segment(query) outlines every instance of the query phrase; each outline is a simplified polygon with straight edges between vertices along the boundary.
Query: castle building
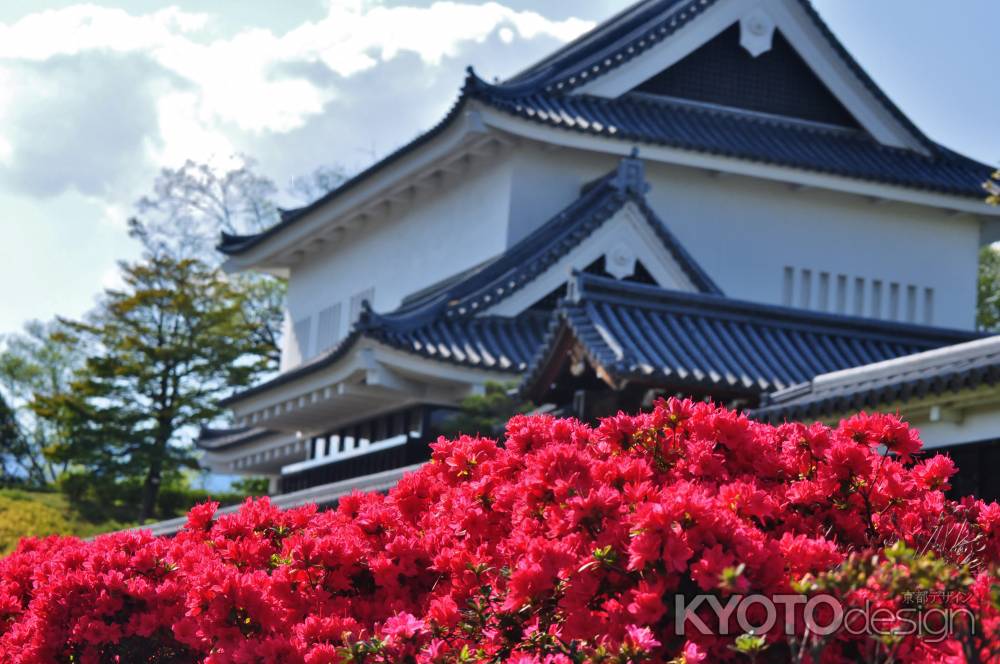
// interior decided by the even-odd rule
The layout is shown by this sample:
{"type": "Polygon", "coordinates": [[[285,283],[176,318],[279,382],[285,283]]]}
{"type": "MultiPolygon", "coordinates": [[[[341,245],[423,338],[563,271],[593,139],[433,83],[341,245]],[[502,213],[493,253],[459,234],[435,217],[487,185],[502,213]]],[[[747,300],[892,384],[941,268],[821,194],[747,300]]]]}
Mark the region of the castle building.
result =
{"type": "MultiPolygon", "coordinates": [[[[226,270],[267,272],[288,278],[287,318],[280,374],[226,400],[235,427],[203,432],[204,465],[218,473],[268,476],[284,503],[333,500],[350,489],[383,489],[428,457],[428,447],[461,402],[491,381],[516,385],[525,398],[585,417],[641,407],[657,394],[688,394],[746,408],[764,418],[831,417],[850,409],[902,403],[902,387],[872,392],[867,382],[907,384],[908,376],[994,346],[974,331],[979,246],[998,239],[998,211],[984,204],[981,185],[991,169],[939,145],[920,131],[853,59],[806,0],[642,0],[509,80],[489,84],[470,70],[454,106],[436,126],[307,207],[283,212],[279,224],[257,235],[222,237],[226,270]],[[831,400],[831,392],[866,396],[831,400]]],[[[1000,421],[972,432],[958,402],[924,390],[918,410],[951,426],[934,443],[948,445],[1000,438],[1000,421]]],[[[966,388],[984,404],[992,378],[966,388]]]]}

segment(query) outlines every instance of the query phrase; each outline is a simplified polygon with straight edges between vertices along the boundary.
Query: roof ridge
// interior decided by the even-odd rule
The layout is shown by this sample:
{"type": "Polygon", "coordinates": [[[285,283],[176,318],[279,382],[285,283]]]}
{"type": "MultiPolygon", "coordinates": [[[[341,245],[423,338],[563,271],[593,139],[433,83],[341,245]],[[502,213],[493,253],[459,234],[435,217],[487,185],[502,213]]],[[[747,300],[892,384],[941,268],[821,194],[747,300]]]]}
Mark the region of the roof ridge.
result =
{"type": "MultiPolygon", "coordinates": [[[[627,6],[610,17],[602,21],[593,28],[506,80],[506,84],[517,84],[529,81],[536,84],[543,81],[545,77],[557,72],[560,61],[569,60],[574,51],[578,51],[575,57],[580,58],[579,52],[589,42],[601,37],[603,32],[610,41],[605,47],[627,36],[659,12],[668,9],[674,4],[674,9],[685,0],[647,0],[627,6]],[[616,28],[615,23],[623,23],[616,28]]],[[[591,44],[589,50],[594,51],[595,45],[591,44]]],[[[596,44],[598,50],[602,47],[596,44]]]]}

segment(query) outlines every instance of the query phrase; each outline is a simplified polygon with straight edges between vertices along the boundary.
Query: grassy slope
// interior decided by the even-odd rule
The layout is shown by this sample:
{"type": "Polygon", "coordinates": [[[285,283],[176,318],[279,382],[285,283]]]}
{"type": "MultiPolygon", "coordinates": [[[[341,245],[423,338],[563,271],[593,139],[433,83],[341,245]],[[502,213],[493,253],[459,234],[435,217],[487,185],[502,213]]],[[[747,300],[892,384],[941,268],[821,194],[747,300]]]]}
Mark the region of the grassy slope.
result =
{"type": "Polygon", "coordinates": [[[40,536],[53,534],[70,535],[84,537],[120,528],[124,525],[113,521],[97,522],[88,521],[75,512],[62,494],[53,492],[34,492],[12,489],[0,489],[0,555],[10,552],[16,545],[21,536],[40,536]]]}

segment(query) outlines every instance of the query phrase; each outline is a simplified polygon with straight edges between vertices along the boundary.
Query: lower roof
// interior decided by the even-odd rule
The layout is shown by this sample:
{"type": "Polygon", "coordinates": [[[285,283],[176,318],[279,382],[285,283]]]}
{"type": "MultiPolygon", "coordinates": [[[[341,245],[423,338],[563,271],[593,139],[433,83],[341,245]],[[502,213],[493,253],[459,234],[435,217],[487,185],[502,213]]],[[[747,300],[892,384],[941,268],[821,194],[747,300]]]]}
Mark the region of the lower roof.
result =
{"type": "MultiPolygon", "coordinates": [[[[366,311],[353,333],[337,347],[306,364],[231,398],[228,403],[271,389],[336,363],[364,338],[429,359],[524,376],[521,392],[542,403],[550,385],[578,350],[614,389],[633,383],[675,391],[764,398],[764,406],[754,413],[764,419],[802,417],[858,408],[936,390],[957,389],[1000,380],[1000,337],[984,337],[974,332],[859,318],[730,299],[718,294],[684,292],[580,273],[571,278],[569,293],[552,314],[530,311],[516,317],[382,316],[366,311]]],[[[199,445],[210,450],[242,445],[269,433],[261,428],[203,432],[199,445]]]]}
{"type": "Polygon", "coordinates": [[[845,412],[884,405],[1000,384],[1000,336],[993,336],[842,371],[818,375],[808,381],[768,395],[760,407],[751,413],[757,418],[768,421],[823,417],[845,412]]]}
{"type": "Polygon", "coordinates": [[[617,383],[640,382],[658,387],[759,395],[809,380],[816,375],[966,341],[979,335],[972,332],[858,318],[729,299],[720,296],[681,292],[578,273],[571,296],[563,302],[554,317],[545,343],[532,363],[522,385],[522,392],[539,399],[567,359],[566,334],[570,335],[600,374],[617,383]]]}

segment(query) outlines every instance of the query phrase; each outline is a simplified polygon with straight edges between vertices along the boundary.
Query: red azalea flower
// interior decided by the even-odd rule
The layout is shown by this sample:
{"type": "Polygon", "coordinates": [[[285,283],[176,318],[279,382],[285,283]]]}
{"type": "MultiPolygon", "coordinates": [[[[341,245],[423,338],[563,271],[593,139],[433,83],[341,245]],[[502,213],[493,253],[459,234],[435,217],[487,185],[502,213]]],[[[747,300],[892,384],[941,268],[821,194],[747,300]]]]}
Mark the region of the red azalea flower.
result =
{"type": "MultiPolygon", "coordinates": [[[[592,428],[575,420],[522,416],[510,420],[505,443],[467,436],[432,444],[433,460],[385,495],[345,495],[335,510],[279,510],[266,499],[246,502],[237,513],[215,517],[216,504],[194,507],[183,530],[169,540],[138,531],[106,535],[89,542],[68,538],[26,539],[0,563],[0,663],[159,661],[322,663],[343,661],[441,663],[459,660],[562,664],[578,661],[747,661],[730,636],[673,633],[675,595],[786,594],[827,580],[845,606],[899,607],[910,576],[944,570],[934,589],[961,578],[962,598],[948,601],[974,613],[976,632],[951,633],[935,644],[910,636],[899,639],[893,655],[898,662],[962,661],[971,652],[984,662],[998,662],[1000,506],[972,499],[951,502],[943,493],[955,471],[954,461],[939,455],[911,464],[920,447],[918,433],[891,415],[860,414],[832,429],[819,424],[767,426],[709,404],[671,399],[638,416],[619,414],[592,428]],[[910,565],[913,551],[935,556],[910,565]]],[[[823,661],[852,661],[872,641],[841,633],[824,645],[823,661]]],[[[779,627],[767,635],[768,652],[778,657],[791,645],[779,627]]]]}

